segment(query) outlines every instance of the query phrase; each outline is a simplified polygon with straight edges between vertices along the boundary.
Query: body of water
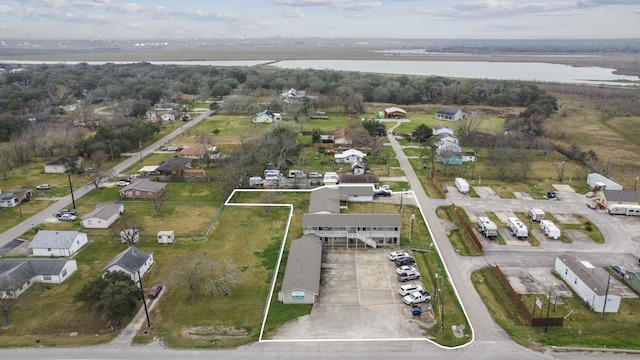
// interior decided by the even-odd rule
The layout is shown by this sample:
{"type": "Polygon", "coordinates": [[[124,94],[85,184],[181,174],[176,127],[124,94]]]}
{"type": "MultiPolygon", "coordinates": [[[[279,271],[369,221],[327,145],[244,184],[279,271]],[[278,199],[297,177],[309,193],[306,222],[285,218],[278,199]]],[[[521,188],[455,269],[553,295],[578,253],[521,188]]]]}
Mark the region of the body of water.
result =
{"type": "Polygon", "coordinates": [[[640,78],[636,76],[618,75],[614,73],[615,69],[596,67],[576,67],[568,65],[533,62],[494,62],[472,61],[415,61],[341,60],[293,60],[273,63],[272,66],[291,69],[304,69],[353,71],[374,73],[448,77],[463,78],[509,80],[596,85],[627,86],[640,85],[640,78]]]}
{"type": "MultiPolygon", "coordinates": [[[[578,67],[559,64],[532,62],[494,62],[472,61],[442,61],[360,60],[287,60],[283,61],[263,60],[254,60],[240,61],[145,61],[151,64],[162,65],[201,66],[249,66],[266,65],[289,69],[304,69],[350,71],[389,74],[429,76],[440,76],[445,77],[526,81],[575,84],[618,86],[635,86],[640,85],[640,78],[636,76],[618,75],[614,73],[615,69],[598,67],[578,67]]],[[[138,63],[134,61],[89,61],[85,62],[75,61],[32,61],[0,60],[0,64],[22,64],[26,65],[49,64],[63,64],[72,65],[80,63],[86,63],[90,65],[138,63]]]]}

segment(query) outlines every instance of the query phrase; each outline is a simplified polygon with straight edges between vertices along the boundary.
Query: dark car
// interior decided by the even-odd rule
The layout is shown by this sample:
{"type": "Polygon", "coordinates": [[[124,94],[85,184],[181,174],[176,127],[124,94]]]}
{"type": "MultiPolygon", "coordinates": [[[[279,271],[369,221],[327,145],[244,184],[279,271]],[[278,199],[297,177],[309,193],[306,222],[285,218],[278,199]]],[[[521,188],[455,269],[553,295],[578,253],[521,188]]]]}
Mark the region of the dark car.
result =
{"type": "Polygon", "coordinates": [[[148,298],[152,299],[157,298],[163,287],[161,284],[154,284],[150,289],[148,294],[148,298]]]}
{"type": "Polygon", "coordinates": [[[399,267],[405,265],[411,265],[415,264],[415,259],[411,257],[407,256],[403,256],[395,259],[395,263],[396,267],[399,267]]]}
{"type": "Polygon", "coordinates": [[[612,265],[611,268],[615,273],[622,277],[624,277],[626,274],[626,270],[624,266],[618,265],[612,265]]]}
{"type": "Polygon", "coordinates": [[[59,211],[55,214],[58,217],[62,216],[64,214],[77,215],[77,211],[74,209],[63,209],[59,211]]]}

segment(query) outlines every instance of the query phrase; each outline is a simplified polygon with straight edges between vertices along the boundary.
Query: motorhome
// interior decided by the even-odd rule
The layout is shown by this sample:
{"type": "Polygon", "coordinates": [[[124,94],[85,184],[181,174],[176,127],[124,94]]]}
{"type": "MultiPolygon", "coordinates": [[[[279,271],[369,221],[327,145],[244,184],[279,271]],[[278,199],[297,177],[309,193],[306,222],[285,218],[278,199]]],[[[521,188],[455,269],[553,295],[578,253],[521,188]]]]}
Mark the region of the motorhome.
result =
{"type": "Polygon", "coordinates": [[[478,217],[477,227],[479,232],[484,236],[489,239],[494,240],[497,236],[497,228],[496,224],[487,217],[478,217]]]}
{"type": "Polygon", "coordinates": [[[607,212],[611,215],[621,215],[636,216],[640,216],[640,205],[622,204],[611,204],[606,206],[607,212]]]}
{"type": "Polygon", "coordinates": [[[541,220],[540,223],[540,227],[543,232],[547,237],[552,239],[557,240],[559,239],[561,235],[561,231],[560,230],[552,221],[548,220],[541,220]]]}
{"type": "Polygon", "coordinates": [[[456,178],[455,181],[455,185],[459,192],[463,194],[467,194],[469,191],[469,185],[467,181],[463,178],[456,178]]]}
{"type": "Polygon", "coordinates": [[[546,219],[546,215],[544,211],[542,209],[534,208],[530,208],[528,212],[528,217],[533,221],[539,222],[546,219]]]}
{"type": "Polygon", "coordinates": [[[509,217],[507,222],[507,226],[512,235],[519,239],[526,239],[528,236],[528,229],[521,220],[516,217],[509,217]]]}

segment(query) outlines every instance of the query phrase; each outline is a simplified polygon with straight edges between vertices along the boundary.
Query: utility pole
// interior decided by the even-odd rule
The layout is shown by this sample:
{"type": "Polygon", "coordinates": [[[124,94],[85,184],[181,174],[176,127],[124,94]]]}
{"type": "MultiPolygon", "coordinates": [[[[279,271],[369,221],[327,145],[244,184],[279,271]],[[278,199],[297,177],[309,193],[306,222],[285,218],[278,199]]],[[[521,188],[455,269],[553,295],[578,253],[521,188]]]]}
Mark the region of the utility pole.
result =
{"type": "Polygon", "coordinates": [[[71,166],[66,172],[68,176],[68,180],[69,184],[71,197],[72,201],[73,209],[76,209],[73,187],[72,188],[71,172],[75,171],[76,170],[76,166],[71,166]]]}
{"type": "Polygon", "coordinates": [[[602,319],[604,316],[605,310],[606,308],[609,289],[611,282],[611,273],[609,273],[606,286],[605,293],[603,308],[602,310],[601,317],[602,319]]]}
{"type": "Polygon", "coordinates": [[[151,325],[148,310],[146,302],[146,299],[142,283],[140,272],[139,268],[137,271],[138,277],[138,282],[140,286],[140,290],[143,298],[143,301],[146,317],[148,327],[151,327],[151,325]]]}
{"type": "Polygon", "coordinates": [[[412,244],[412,239],[413,225],[415,218],[415,208],[413,208],[413,210],[410,221],[410,235],[409,239],[411,244],[412,244]]]}
{"type": "Polygon", "coordinates": [[[551,295],[551,291],[550,289],[548,300],[547,312],[546,316],[545,327],[544,332],[546,333],[547,331],[549,318],[550,304],[551,295]]]}

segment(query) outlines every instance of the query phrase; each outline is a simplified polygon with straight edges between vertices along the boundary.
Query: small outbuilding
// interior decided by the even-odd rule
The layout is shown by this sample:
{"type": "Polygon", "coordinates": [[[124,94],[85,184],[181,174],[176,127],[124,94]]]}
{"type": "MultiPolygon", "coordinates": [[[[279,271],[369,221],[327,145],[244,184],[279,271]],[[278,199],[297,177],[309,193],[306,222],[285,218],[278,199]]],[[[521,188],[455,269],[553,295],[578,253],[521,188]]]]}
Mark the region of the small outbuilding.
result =
{"type": "Polygon", "coordinates": [[[406,111],[403,109],[396,107],[389,107],[384,110],[384,117],[387,118],[405,118],[406,116],[406,111]]]}
{"type": "Polygon", "coordinates": [[[163,244],[170,244],[174,243],[175,239],[175,232],[173,231],[159,231],[157,235],[157,237],[158,243],[163,244]]]}
{"type": "Polygon", "coordinates": [[[593,190],[623,190],[623,186],[604,176],[598,173],[590,173],[587,177],[587,185],[593,190]]]}

